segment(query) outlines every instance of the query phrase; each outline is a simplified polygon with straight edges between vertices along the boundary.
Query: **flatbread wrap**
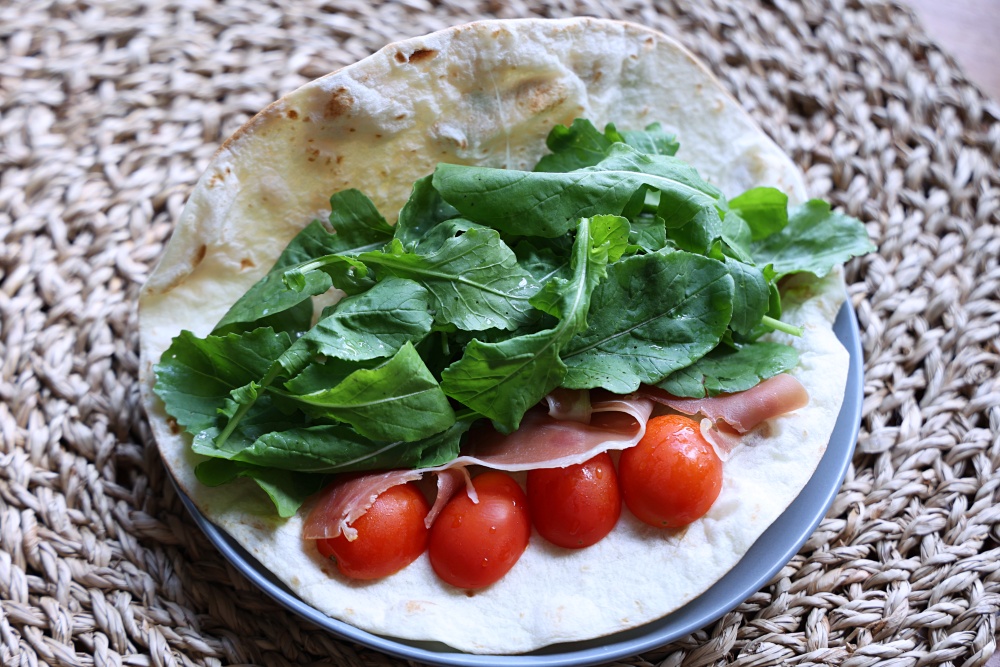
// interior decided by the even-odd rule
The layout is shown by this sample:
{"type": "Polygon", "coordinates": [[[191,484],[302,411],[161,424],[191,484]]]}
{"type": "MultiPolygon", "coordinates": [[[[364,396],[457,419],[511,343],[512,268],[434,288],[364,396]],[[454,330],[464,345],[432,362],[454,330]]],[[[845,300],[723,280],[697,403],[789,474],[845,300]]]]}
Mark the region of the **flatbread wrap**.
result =
{"type": "Polygon", "coordinates": [[[142,397],[163,460],[180,487],[209,519],[224,529],[302,599],[324,613],[368,631],[409,640],[438,641],[471,653],[519,653],[552,644],[600,637],[657,619],[686,604],[726,574],[805,486],[823,455],[844,397],[848,356],[832,332],[832,322],[846,294],[838,269],[821,278],[793,276],[784,285],[782,320],[802,329],[802,336],[774,335],[799,351],[794,375],[810,393],[808,406],[767,422],[745,435],[725,467],[722,493],[707,515],[680,531],[663,531],[643,524],[625,511],[611,535],[590,548],[569,552],[533,538],[516,567],[497,583],[471,594],[438,581],[424,557],[391,577],[362,585],[343,578],[302,537],[302,512],[283,520],[249,479],[211,488],[198,482],[193,469],[202,459],[154,390],[154,367],[182,329],[205,337],[245,292],[266,274],[288,242],[311,221],[328,217],[330,193],[353,188],[365,193],[390,220],[409,197],[413,183],[433,172],[439,162],[529,171],[547,153],[546,138],[553,127],[586,117],[599,127],[612,120],[620,128],[642,128],[656,120],[680,139],[682,157],[729,197],[759,185],[777,187],[795,203],[806,200],[801,173],[688,51],[665,36],[637,25],[592,19],[483,21],[392,44],[363,60],[306,85],[270,105],[225,142],[194,189],[161,260],[142,292],[139,305],[142,397]]]}

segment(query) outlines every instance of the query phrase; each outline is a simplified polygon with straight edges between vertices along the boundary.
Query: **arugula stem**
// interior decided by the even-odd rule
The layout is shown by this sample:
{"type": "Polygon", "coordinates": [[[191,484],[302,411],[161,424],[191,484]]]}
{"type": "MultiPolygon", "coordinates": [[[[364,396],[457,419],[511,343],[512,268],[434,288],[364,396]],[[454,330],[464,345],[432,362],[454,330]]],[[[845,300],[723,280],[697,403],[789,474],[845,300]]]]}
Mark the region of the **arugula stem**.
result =
{"type": "MultiPolygon", "coordinates": [[[[342,263],[349,264],[348,275],[353,275],[359,270],[361,278],[367,275],[367,269],[361,262],[340,254],[327,254],[287,268],[282,275],[282,280],[286,287],[300,293],[305,286],[305,275],[314,271],[321,270],[327,266],[342,263]]],[[[355,250],[366,250],[369,246],[364,246],[355,250]]]]}
{"type": "Polygon", "coordinates": [[[466,408],[455,412],[456,421],[460,421],[472,419],[473,420],[481,418],[483,416],[476,411],[470,408],[466,408]]]}
{"type": "Polygon", "coordinates": [[[774,330],[780,331],[800,338],[804,332],[802,328],[778,320],[765,315],[762,319],[761,323],[766,326],[774,330]]]}
{"type": "MultiPolygon", "coordinates": [[[[255,400],[241,405],[227,423],[225,427],[220,433],[215,440],[215,446],[221,449],[223,445],[239,423],[255,403],[255,400]]],[[[280,364],[274,363],[271,368],[261,382],[260,387],[260,391],[266,389],[276,378],[281,370],[280,364]]]]}

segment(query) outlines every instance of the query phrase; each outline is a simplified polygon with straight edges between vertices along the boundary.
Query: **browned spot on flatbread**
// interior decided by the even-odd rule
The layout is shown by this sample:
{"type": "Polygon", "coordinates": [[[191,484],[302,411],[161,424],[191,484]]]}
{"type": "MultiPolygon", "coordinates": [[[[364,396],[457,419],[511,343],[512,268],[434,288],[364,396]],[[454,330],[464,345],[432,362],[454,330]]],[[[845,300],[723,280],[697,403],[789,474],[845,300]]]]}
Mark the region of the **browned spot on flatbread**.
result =
{"type": "Polygon", "coordinates": [[[294,120],[298,118],[298,112],[294,109],[288,109],[286,113],[287,117],[290,119],[294,120]]]}
{"type": "Polygon", "coordinates": [[[193,262],[192,267],[197,267],[205,259],[207,252],[207,247],[205,244],[201,244],[196,252],[193,262]]]}
{"type": "Polygon", "coordinates": [[[218,173],[213,174],[207,183],[207,187],[211,189],[222,183],[225,179],[225,175],[217,172],[218,173]]]}
{"type": "Polygon", "coordinates": [[[408,61],[410,64],[422,62],[430,59],[437,55],[438,51],[433,49],[419,49],[410,54],[408,61]]]}
{"type": "Polygon", "coordinates": [[[335,119],[341,116],[348,115],[351,110],[354,100],[347,88],[341,87],[334,91],[331,95],[325,106],[323,114],[325,119],[335,119]]]}
{"type": "Polygon", "coordinates": [[[252,259],[248,258],[243,258],[240,263],[242,271],[256,266],[252,259]]]}
{"type": "Polygon", "coordinates": [[[537,114],[555,108],[564,102],[567,96],[567,91],[554,80],[547,78],[537,78],[524,81],[519,84],[515,92],[515,97],[519,106],[526,107],[530,113],[537,114]]]}

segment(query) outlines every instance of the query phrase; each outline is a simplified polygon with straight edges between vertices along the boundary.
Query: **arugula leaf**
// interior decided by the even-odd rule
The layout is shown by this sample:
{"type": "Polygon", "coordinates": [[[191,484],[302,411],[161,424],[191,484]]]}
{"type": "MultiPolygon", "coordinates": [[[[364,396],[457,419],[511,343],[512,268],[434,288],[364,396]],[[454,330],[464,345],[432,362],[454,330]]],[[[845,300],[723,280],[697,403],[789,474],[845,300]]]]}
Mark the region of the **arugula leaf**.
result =
{"type": "Polygon", "coordinates": [[[392,239],[395,230],[386,221],[369,198],[357,189],[349,189],[334,194],[330,199],[331,211],[330,222],[336,233],[330,241],[329,248],[322,255],[355,255],[380,248],[392,239]]]}
{"type": "Polygon", "coordinates": [[[769,187],[758,187],[747,191],[728,202],[730,207],[738,212],[740,216],[747,224],[753,241],[758,241],[780,231],[788,224],[788,197],[782,191],[769,187]]]}
{"type": "Polygon", "coordinates": [[[533,171],[540,172],[566,172],[595,165],[605,158],[613,143],[623,140],[614,129],[614,125],[609,125],[610,137],[607,130],[603,134],[588,120],[576,118],[569,127],[557,124],[550,132],[546,140],[546,145],[552,153],[541,158],[533,171]]]}
{"type": "Polygon", "coordinates": [[[541,285],[555,277],[567,278],[570,274],[570,255],[557,254],[556,250],[550,245],[537,242],[542,239],[523,239],[512,248],[519,264],[532,275],[537,284],[541,285]]]}
{"type": "Polygon", "coordinates": [[[469,342],[461,359],[442,371],[442,387],[448,395],[492,420],[498,430],[508,434],[517,428],[525,412],[561,383],[566,368],[560,358],[561,348],[577,333],[586,329],[591,293],[607,272],[609,250],[621,245],[620,239],[628,234],[628,222],[622,218],[603,216],[601,220],[581,219],[578,223],[571,264],[573,273],[571,279],[553,278],[531,300],[535,307],[560,320],[554,328],[493,343],[469,342]],[[601,245],[595,245],[594,228],[600,230],[601,245]]]}
{"type": "Polygon", "coordinates": [[[736,349],[720,345],[690,366],[674,372],[657,385],[674,396],[697,398],[747,390],[764,380],[792,369],[798,364],[798,354],[795,348],[779,343],[765,342],[754,342],[736,349]]]}
{"type": "Polygon", "coordinates": [[[164,402],[166,411],[192,435],[216,425],[220,413],[231,399],[232,391],[258,381],[265,376],[272,363],[291,343],[288,333],[262,328],[245,334],[211,335],[202,339],[185,330],[175,337],[154,369],[157,380],[153,390],[164,402]]]}
{"type": "Polygon", "coordinates": [[[361,254],[358,258],[388,275],[415,280],[424,286],[434,296],[435,322],[442,324],[450,323],[461,329],[476,330],[495,328],[513,330],[532,321],[535,316],[528,301],[539,288],[530,273],[519,266],[513,252],[504,244],[495,230],[475,225],[459,236],[446,239],[439,249],[425,255],[406,251],[398,240],[394,240],[386,251],[361,254]]]}
{"type": "Polygon", "coordinates": [[[392,238],[393,230],[375,208],[371,200],[357,190],[348,190],[333,195],[330,200],[332,211],[330,218],[336,233],[331,233],[318,221],[310,222],[287,246],[269,272],[235,303],[215,327],[213,334],[235,333],[268,325],[275,330],[296,334],[309,329],[313,311],[310,297],[325,293],[334,285],[353,293],[358,292],[363,284],[352,274],[366,271],[364,266],[345,258],[328,262],[323,271],[303,268],[319,257],[349,255],[381,247],[392,238]],[[294,285],[287,284],[286,273],[291,273],[294,285]]]}
{"type": "Polygon", "coordinates": [[[465,233],[474,227],[480,227],[479,225],[463,218],[454,218],[442,222],[433,227],[410,247],[406,249],[416,254],[424,255],[440,250],[444,243],[465,233]]]}
{"type": "Polygon", "coordinates": [[[714,241],[722,236],[723,230],[723,223],[718,211],[715,206],[707,206],[700,209],[691,219],[680,225],[665,224],[667,238],[678,247],[684,250],[702,255],[707,255],[714,241]]]}
{"type": "Polygon", "coordinates": [[[623,141],[642,153],[674,156],[679,148],[679,144],[676,139],[676,135],[664,131],[658,121],[646,126],[643,130],[621,131],[620,135],[623,141]]]}
{"type": "Polygon", "coordinates": [[[427,290],[414,281],[391,277],[378,283],[368,291],[358,295],[347,297],[326,310],[315,326],[293,343],[278,360],[286,376],[290,377],[301,371],[317,356],[354,361],[359,361],[392,356],[407,342],[417,343],[431,331],[433,317],[429,310],[430,296],[427,290]]]}
{"type": "Polygon", "coordinates": [[[307,394],[279,393],[303,405],[303,410],[314,418],[333,419],[349,423],[362,435],[375,440],[392,440],[415,441],[445,430],[455,422],[455,415],[445,394],[410,342],[406,342],[394,356],[382,365],[372,369],[359,369],[329,388],[307,394]]]}
{"type": "Polygon", "coordinates": [[[747,334],[760,324],[763,317],[768,313],[770,293],[768,283],[762,271],[755,266],[738,261],[719,252],[717,257],[713,252],[713,257],[722,261],[734,282],[733,312],[729,326],[736,334],[747,334]]]}
{"type": "Polygon", "coordinates": [[[298,395],[310,394],[322,391],[341,382],[358,369],[373,369],[385,362],[385,358],[376,358],[360,361],[346,361],[341,359],[320,357],[313,360],[295,376],[283,383],[284,389],[291,394],[298,395]]]}
{"type": "Polygon", "coordinates": [[[644,130],[618,132],[614,124],[608,123],[601,134],[589,120],[576,118],[569,127],[558,125],[551,130],[546,140],[546,144],[552,154],[543,157],[533,171],[542,172],[565,172],[596,165],[607,156],[614,143],[626,143],[642,153],[674,156],[679,146],[674,135],[664,132],[658,122],[648,125],[644,130]]]}
{"type": "Polygon", "coordinates": [[[192,450],[201,455],[219,458],[231,459],[265,433],[276,430],[283,430],[295,427],[303,415],[294,411],[287,411],[277,406],[281,399],[263,391],[263,386],[259,383],[253,383],[233,392],[233,397],[219,412],[224,426],[213,426],[200,431],[193,437],[192,450]]]}
{"type": "Polygon", "coordinates": [[[445,464],[458,456],[462,436],[471,426],[471,420],[460,420],[441,432],[414,442],[399,440],[391,442],[376,441],[361,435],[352,427],[341,424],[325,424],[273,432],[262,435],[253,445],[239,452],[237,460],[285,470],[319,472],[325,473],[404,468],[424,468],[445,464]]]}
{"type": "Polygon", "coordinates": [[[457,216],[459,212],[444,200],[432,185],[432,174],[415,181],[410,197],[401,210],[396,223],[394,237],[400,241],[405,249],[413,250],[421,239],[431,230],[441,223],[457,216]]]}
{"type": "Polygon", "coordinates": [[[623,211],[637,191],[644,185],[661,191],[657,213],[669,227],[682,227],[706,208],[720,205],[721,192],[701,179],[692,167],[671,156],[643,154],[624,144],[612,145],[607,157],[597,165],[565,173],[528,172],[444,164],[438,165],[433,177],[433,184],[442,197],[470,219],[510,234],[530,236],[557,237],[571,230],[577,218],[603,214],[617,214],[623,211]]]}
{"type": "Polygon", "coordinates": [[[845,262],[852,257],[863,255],[876,249],[863,225],[857,219],[832,211],[828,203],[813,199],[795,209],[790,214],[787,226],[780,231],[754,243],[751,250],[755,263],[759,266],[771,264],[776,274],[775,281],[786,275],[799,272],[808,272],[822,278],[837,265],[845,262]]]}
{"type": "Polygon", "coordinates": [[[223,485],[241,477],[252,479],[267,494],[280,517],[285,518],[293,516],[308,497],[317,492],[325,485],[328,476],[323,474],[310,474],[290,471],[269,467],[256,466],[223,459],[209,459],[195,466],[195,473],[201,483],[211,487],[223,485]]]}
{"type": "Polygon", "coordinates": [[[281,276],[287,268],[306,261],[317,255],[329,254],[332,250],[331,240],[335,237],[318,221],[313,221],[297,234],[281,254],[271,270],[232,306],[213,330],[213,334],[237,333],[268,325],[276,331],[286,331],[293,334],[309,329],[313,310],[309,297],[327,291],[332,285],[329,276],[322,274],[313,275],[300,292],[289,295],[281,280],[281,276]]]}
{"type": "MultiPolygon", "coordinates": [[[[288,299],[303,298],[303,292],[309,292],[309,287],[317,276],[327,276],[330,284],[349,294],[357,294],[368,289],[375,283],[369,276],[367,267],[361,262],[347,255],[337,255],[333,254],[316,258],[288,268],[280,276],[282,284],[272,284],[270,289],[276,292],[285,292],[276,298],[288,299]]],[[[310,293],[304,296],[314,295],[310,293]]]]}
{"type": "Polygon", "coordinates": [[[668,254],[656,253],[626,258],[608,268],[608,277],[593,293],[589,315],[590,327],[575,337],[563,350],[562,359],[569,368],[562,386],[577,389],[601,387],[618,394],[633,393],[641,383],[656,383],[675,370],[687,366],[716,346],[726,329],[732,315],[733,281],[722,262],[677,250],[668,254]]]}
{"type": "Polygon", "coordinates": [[[591,242],[591,247],[607,254],[606,263],[610,264],[618,261],[629,247],[630,223],[623,217],[611,215],[599,215],[591,218],[590,224],[591,242]]]}
{"type": "Polygon", "coordinates": [[[666,229],[663,219],[655,216],[642,215],[631,219],[631,228],[629,238],[629,242],[648,252],[655,252],[661,250],[667,246],[666,229]]]}
{"type": "Polygon", "coordinates": [[[754,260],[750,252],[752,241],[752,235],[750,227],[740,216],[738,212],[730,210],[723,215],[721,230],[721,239],[726,245],[727,254],[746,264],[753,264],[754,260]]]}

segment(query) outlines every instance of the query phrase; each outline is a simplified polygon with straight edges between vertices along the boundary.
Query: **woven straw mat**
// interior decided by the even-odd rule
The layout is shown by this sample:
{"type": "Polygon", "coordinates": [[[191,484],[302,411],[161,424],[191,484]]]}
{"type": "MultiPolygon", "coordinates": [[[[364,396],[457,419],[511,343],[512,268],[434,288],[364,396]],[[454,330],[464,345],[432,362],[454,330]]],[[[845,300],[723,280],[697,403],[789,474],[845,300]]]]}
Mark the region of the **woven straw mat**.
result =
{"type": "Polygon", "coordinates": [[[460,0],[232,2],[185,0],[18,2],[0,2],[0,651],[2,665],[399,665],[397,660],[335,638],[280,608],[227,564],[193,523],[169,483],[138,400],[136,299],[191,189],[221,141],[264,105],[310,79],[368,55],[389,41],[484,17],[598,15],[635,20],[673,35],[700,55],[749,111],[806,172],[811,192],[865,221],[880,252],[848,265],[850,294],[860,320],[865,356],[864,416],[857,455],[831,511],[797,556],[757,594],[710,626],[626,663],[637,665],[982,665],[993,655],[1000,594],[1000,331],[999,108],[980,93],[902,8],[879,2],[715,1],[684,3],[460,0]]]}

